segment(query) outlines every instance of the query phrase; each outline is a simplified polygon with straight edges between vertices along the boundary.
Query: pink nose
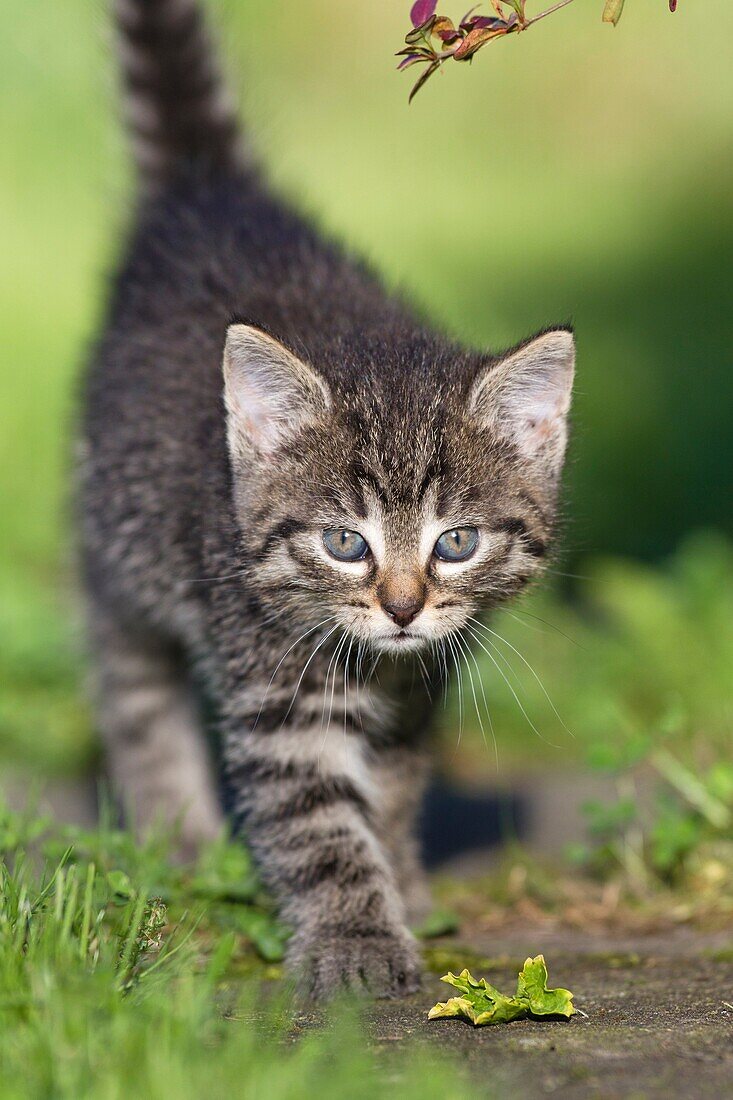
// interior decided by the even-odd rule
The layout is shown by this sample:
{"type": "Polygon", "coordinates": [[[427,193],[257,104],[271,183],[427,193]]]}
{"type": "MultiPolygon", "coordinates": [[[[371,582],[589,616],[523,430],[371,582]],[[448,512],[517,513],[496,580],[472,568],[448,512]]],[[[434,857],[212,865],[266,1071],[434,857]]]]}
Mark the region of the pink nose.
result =
{"type": "Polygon", "coordinates": [[[424,598],[409,597],[408,598],[388,600],[382,602],[382,607],[385,612],[399,627],[404,628],[410,624],[416,617],[422,609],[424,605],[424,598]]]}

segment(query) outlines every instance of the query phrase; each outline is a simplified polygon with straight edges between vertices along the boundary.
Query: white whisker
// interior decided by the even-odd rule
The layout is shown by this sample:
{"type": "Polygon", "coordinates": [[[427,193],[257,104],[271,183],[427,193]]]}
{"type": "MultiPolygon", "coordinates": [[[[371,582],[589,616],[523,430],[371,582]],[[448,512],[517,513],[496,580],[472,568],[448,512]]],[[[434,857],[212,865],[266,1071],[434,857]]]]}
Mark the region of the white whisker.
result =
{"type": "Polygon", "coordinates": [[[467,627],[469,632],[477,643],[489,657],[506,684],[525,719],[531,728],[540,739],[551,747],[558,749],[562,747],[548,740],[538,729],[529,716],[519,697],[492,653],[483,642],[481,638],[471,627],[467,627]]]}
{"type": "Polygon", "coordinates": [[[430,701],[432,702],[432,697],[429,674],[422,655],[418,652],[416,655],[419,665],[423,682],[430,701]]]}
{"type": "MultiPolygon", "coordinates": [[[[508,658],[491,640],[488,634],[484,634],[485,639],[502,662],[504,666],[513,680],[516,688],[520,691],[524,692],[524,684],[521,677],[508,658]]],[[[477,619],[469,617],[468,622],[473,624],[473,628],[480,631],[485,631],[486,629],[482,623],[477,619]]]]}
{"type": "Polygon", "coordinates": [[[344,662],[344,707],[343,734],[345,740],[347,733],[347,712],[346,701],[348,697],[349,667],[350,658],[355,638],[351,636],[348,648],[344,662]]]}
{"type": "Polygon", "coordinates": [[[495,610],[507,615],[528,629],[533,629],[542,634],[546,634],[546,632],[523,621],[519,616],[525,616],[534,620],[554,631],[571,644],[587,653],[586,647],[554,624],[538,615],[521,608],[515,607],[511,612],[506,608],[496,608],[495,610]]]}
{"type": "Polygon", "coordinates": [[[440,657],[442,664],[443,696],[443,709],[447,706],[450,682],[450,677],[447,660],[446,647],[445,639],[440,639],[438,644],[440,657]]]}
{"type": "Polygon", "coordinates": [[[283,718],[281,725],[283,725],[289,716],[294,705],[299,690],[307,670],[313,660],[320,649],[339,627],[337,623],[321,638],[308,658],[300,674],[293,693],[287,710],[283,718]]]}
{"type": "Polygon", "coordinates": [[[344,646],[348,637],[348,631],[344,629],[330,662],[327,671],[324,692],[324,712],[322,712],[322,719],[323,739],[319,755],[323,752],[330,728],[335,692],[335,682],[338,669],[338,660],[344,646]],[[328,690],[328,686],[329,677],[331,677],[331,686],[328,712],[328,716],[324,723],[325,701],[328,690]],[[333,669],[333,674],[331,675],[331,669],[333,669]]]}
{"type": "Polygon", "coordinates": [[[483,703],[486,713],[492,737],[496,770],[498,775],[499,769],[499,763],[498,744],[484,688],[483,681],[478,663],[468,643],[464,641],[456,634],[456,640],[464,653],[469,674],[474,704],[484,744],[488,753],[488,747],[485,730],[480,709],[477,700],[472,673],[468,661],[469,656],[474,664],[476,670],[483,703]]]}
{"type": "MultiPolygon", "coordinates": [[[[333,619],[335,616],[330,616],[304,632],[290,645],[278,662],[274,670],[266,687],[253,727],[256,728],[258,722],[265,704],[269,691],[280,668],[287,657],[299,643],[315,631],[333,619]]],[[[300,680],[297,685],[300,686],[300,680]]]]}
{"type": "Polygon", "coordinates": [[[357,712],[360,725],[363,731],[363,721],[361,699],[361,677],[364,652],[364,644],[360,638],[358,641],[355,665],[356,699],[357,712]]]}
{"type": "MultiPolygon", "coordinates": [[[[530,672],[542,691],[555,715],[560,723],[569,735],[574,739],[574,735],[565,723],[558,711],[544,684],[535,670],[529,662],[520,651],[507,640],[484,624],[480,624],[486,632],[505,644],[509,649],[517,655],[530,672]]],[[[472,620],[473,622],[478,623],[478,620],[472,620]]]]}
{"type": "Polygon", "coordinates": [[[222,583],[231,580],[240,579],[246,575],[246,570],[243,569],[229,574],[208,577],[190,578],[186,578],[182,583],[197,584],[211,584],[222,583]]]}
{"type": "Polygon", "coordinates": [[[458,699],[459,715],[459,726],[457,744],[456,748],[460,745],[463,727],[463,695],[460,665],[457,655],[454,639],[450,636],[446,636],[446,641],[449,647],[456,671],[456,678],[458,699]]]}

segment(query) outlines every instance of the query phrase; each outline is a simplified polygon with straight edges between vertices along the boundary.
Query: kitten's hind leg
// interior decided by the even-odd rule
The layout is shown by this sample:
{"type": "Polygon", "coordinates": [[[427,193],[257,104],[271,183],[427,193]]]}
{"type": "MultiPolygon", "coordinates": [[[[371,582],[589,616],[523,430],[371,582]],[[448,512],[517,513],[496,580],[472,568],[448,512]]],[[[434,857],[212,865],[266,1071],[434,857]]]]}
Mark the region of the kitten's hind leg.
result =
{"type": "Polygon", "coordinates": [[[418,823],[428,779],[428,764],[425,755],[417,749],[401,745],[382,749],[376,757],[374,766],[375,780],[379,790],[382,807],[380,833],[387,851],[405,907],[408,926],[417,927],[429,914],[433,905],[427,876],[422,864],[418,831],[418,823]]]}
{"type": "Polygon", "coordinates": [[[91,630],[97,674],[97,703],[100,728],[105,746],[112,783],[126,811],[130,812],[138,834],[143,835],[156,825],[174,826],[179,840],[179,853],[184,859],[193,856],[201,845],[217,837],[223,829],[223,818],[196,703],[181,663],[158,638],[131,630],[97,607],[92,613],[91,630]]]}

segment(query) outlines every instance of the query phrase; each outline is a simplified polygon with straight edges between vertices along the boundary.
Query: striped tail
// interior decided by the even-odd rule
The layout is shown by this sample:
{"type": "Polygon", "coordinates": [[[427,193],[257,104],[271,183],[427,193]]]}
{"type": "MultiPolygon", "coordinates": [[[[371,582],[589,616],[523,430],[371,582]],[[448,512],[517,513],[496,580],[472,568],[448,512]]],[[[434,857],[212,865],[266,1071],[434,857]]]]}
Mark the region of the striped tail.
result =
{"type": "Polygon", "coordinates": [[[235,111],[225,92],[202,13],[196,0],[114,0],[125,97],[125,110],[141,185],[146,192],[155,191],[188,167],[205,174],[230,172],[242,166],[243,160],[235,111]]]}

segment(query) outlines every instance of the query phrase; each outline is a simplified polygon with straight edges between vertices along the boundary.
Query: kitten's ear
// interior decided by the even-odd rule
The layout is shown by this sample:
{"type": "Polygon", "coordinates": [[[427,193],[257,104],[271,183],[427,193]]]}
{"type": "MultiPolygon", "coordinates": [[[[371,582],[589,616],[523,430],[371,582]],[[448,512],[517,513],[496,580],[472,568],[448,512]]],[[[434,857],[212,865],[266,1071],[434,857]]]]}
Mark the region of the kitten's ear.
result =
{"type": "Polygon", "coordinates": [[[546,462],[554,475],[559,474],[567,438],[567,415],[570,407],[575,359],[574,337],[570,331],[559,329],[542,334],[498,362],[493,363],[480,374],[473,385],[470,397],[470,410],[485,424],[511,440],[525,457],[546,462]]]}
{"type": "Polygon", "coordinates": [[[231,457],[255,450],[263,454],[271,453],[329,408],[331,400],[328,388],[315,372],[277,341],[258,329],[242,324],[234,324],[228,327],[223,361],[225,402],[228,415],[228,439],[231,457]]]}

